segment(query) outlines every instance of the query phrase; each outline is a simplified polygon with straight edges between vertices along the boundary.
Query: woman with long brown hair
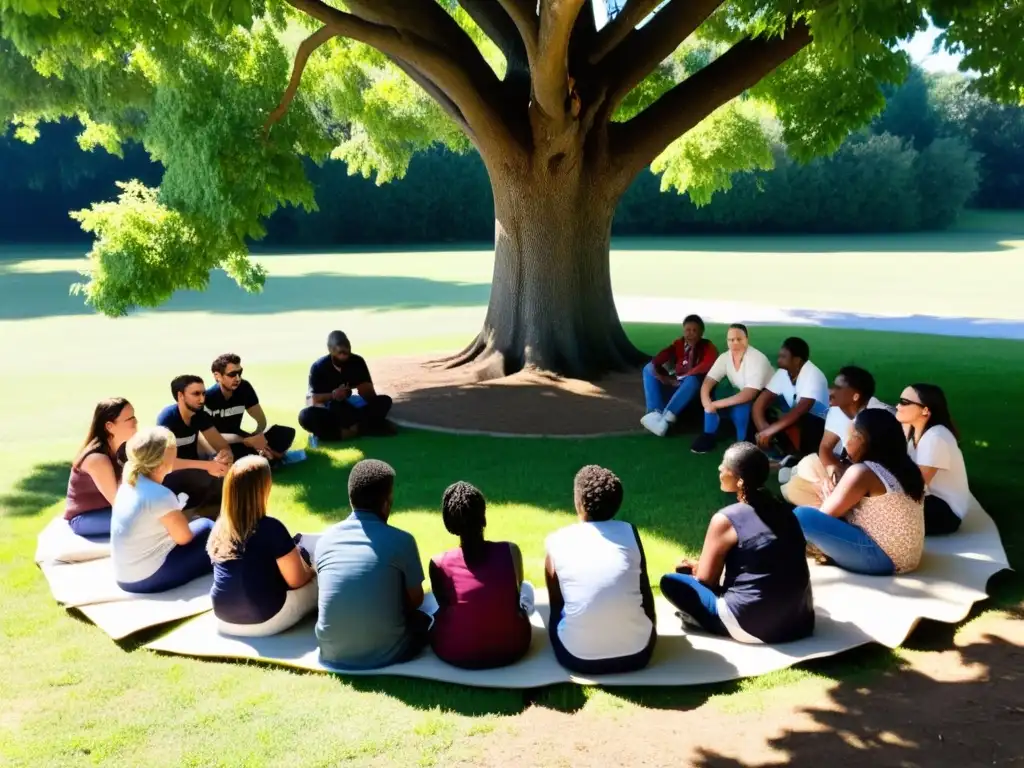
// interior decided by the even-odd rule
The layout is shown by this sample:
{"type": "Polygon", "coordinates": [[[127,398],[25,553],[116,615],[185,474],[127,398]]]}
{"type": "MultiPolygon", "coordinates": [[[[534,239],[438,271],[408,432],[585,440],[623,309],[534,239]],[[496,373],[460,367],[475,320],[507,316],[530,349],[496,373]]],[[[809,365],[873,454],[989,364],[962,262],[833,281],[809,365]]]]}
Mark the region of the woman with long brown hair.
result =
{"type": "Polygon", "coordinates": [[[225,475],[220,514],[207,544],[208,553],[214,565],[214,584],[210,594],[221,633],[232,635],[254,637],[277,634],[291,627],[316,608],[318,595],[314,569],[309,565],[309,553],[301,549],[281,522],[266,514],[272,483],[270,464],[265,457],[247,456],[236,461],[225,475]]]}
{"type": "Polygon", "coordinates": [[[73,460],[66,493],[65,519],[76,534],[88,537],[104,537],[110,535],[111,511],[121,477],[121,468],[117,460],[117,450],[137,432],[137,421],[133,407],[125,398],[116,397],[100,401],[95,407],[89,430],[82,446],[73,460]]]}

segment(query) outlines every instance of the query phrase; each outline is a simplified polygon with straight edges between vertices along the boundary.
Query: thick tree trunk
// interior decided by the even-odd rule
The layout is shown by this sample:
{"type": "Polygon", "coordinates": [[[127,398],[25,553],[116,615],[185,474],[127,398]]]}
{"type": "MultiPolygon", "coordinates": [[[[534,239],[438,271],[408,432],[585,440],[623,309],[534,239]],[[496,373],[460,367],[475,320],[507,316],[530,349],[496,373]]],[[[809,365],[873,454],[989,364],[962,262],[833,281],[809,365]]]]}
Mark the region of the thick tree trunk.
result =
{"type": "Polygon", "coordinates": [[[613,299],[609,265],[611,225],[618,198],[596,179],[580,171],[578,158],[557,158],[525,173],[491,174],[496,220],[495,263],[488,311],[481,334],[461,353],[442,362],[448,367],[477,364],[482,378],[502,377],[527,368],[574,378],[593,379],[608,371],[633,369],[645,359],[624,334],[613,299]]]}

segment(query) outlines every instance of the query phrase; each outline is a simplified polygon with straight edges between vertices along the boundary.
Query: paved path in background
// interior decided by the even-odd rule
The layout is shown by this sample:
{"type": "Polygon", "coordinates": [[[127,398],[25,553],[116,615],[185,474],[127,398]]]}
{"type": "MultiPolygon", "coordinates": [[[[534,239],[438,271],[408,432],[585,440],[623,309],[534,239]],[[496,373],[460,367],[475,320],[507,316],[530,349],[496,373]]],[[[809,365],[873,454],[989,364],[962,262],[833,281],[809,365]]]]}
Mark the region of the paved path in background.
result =
{"type": "Polygon", "coordinates": [[[991,319],[971,317],[946,317],[926,315],[908,315],[904,313],[878,314],[793,308],[784,308],[740,302],[654,297],[626,296],[615,299],[620,317],[625,322],[678,323],[686,314],[697,313],[708,323],[734,323],[807,326],[981,338],[1024,340],[1024,319],[991,319]]]}

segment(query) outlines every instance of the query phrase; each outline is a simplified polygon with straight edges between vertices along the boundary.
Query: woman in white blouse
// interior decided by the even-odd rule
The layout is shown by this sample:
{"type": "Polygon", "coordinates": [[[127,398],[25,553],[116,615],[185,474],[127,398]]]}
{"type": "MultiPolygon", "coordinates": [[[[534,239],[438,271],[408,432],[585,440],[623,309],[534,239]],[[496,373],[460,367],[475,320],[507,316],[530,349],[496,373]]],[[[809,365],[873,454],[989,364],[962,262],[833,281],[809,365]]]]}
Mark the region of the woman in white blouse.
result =
{"type": "Polygon", "coordinates": [[[727,333],[728,351],[721,354],[703,381],[700,395],[704,410],[704,432],[693,442],[692,452],[699,454],[707,453],[714,449],[721,413],[728,411],[736,431],[736,442],[746,441],[754,401],[770,381],[774,373],[771,363],[763,353],[750,345],[748,331],[745,325],[737,323],[730,326],[727,333]],[[737,393],[715,400],[717,385],[726,377],[737,393]]]}
{"type": "Polygon", "coordinates": [[[964,459],[958,444],[958,434],[952,420],[946,398],[941,387],[929,384],[914,384],[903,391],[897,403],[897,417],[903,426],[908,440],[908,453],[920,467],[927,489],[924,506],[926,535],[950,534],[958,530],[969,508],[971,496],[964,459]]]}

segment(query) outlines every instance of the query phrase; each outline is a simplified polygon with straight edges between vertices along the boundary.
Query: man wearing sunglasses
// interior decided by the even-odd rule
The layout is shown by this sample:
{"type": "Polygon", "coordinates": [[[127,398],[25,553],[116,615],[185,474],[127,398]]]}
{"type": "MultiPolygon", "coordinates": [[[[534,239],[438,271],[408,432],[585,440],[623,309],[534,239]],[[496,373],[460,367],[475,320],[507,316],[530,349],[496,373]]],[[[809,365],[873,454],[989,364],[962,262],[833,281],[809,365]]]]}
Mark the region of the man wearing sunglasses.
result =
{"type": "Polygon", "coordinates": [[[272,461],[280,461],[291,447],[296,433],[294,428],[275,425],[267,429],[267,419],[254,388],[244,377],[239,356],[231,353],[219,355],[212,363],[211,369],[216,383],[206,390],[204,410],[212,419],[215,427],[229,447],[236,460],[244,456],[259,454],[272,461]],[[256,423],[255,431],[249,432],[242,429],[242,419],[246,412],[256,423]]]}
{"type": "Polygon", "coordinates": [[[396,433],[393,425],[386,419],[393,402],[389,396],[376,394],[367,364],[361,356],[352,353],[348,337],[341,331],[335,330],[330,333],[327,341],[328,353],[313,363],[309,373],[306,407],[299,414],[299,424],[314,437],[311,444],[314,448],[319,440],[332,441],[352,439],[360,435],[388,435],[396,433]]]}

